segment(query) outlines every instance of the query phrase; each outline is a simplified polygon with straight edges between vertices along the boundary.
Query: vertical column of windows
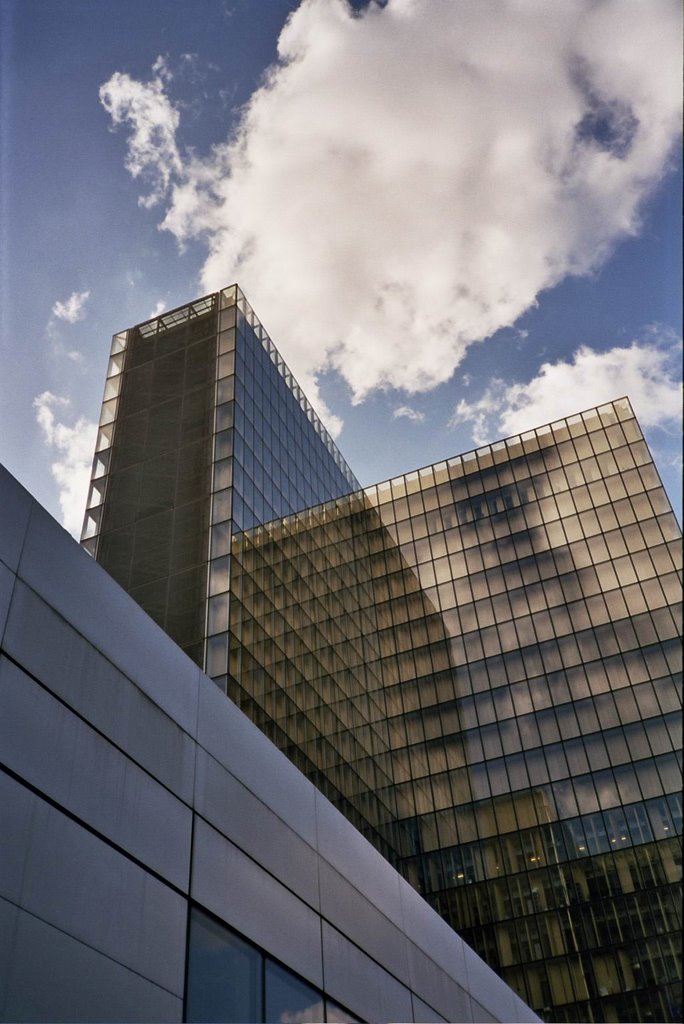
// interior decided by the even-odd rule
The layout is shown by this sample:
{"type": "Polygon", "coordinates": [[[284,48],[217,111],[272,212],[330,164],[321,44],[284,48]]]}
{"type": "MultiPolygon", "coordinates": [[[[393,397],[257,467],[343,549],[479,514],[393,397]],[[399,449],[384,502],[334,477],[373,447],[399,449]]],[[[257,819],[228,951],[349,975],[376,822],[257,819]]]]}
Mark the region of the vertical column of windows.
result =
{"type": "Polygon", "coordinates": [[[128,332],[124,331],[114,335],[112,341],[96,443],[90,485],[81,537],[82,546],[92,555],[96,555],[98,540],[102,523],[102,514],[109,468],[125,358],[128,332]]]}
{"type": "Polygon", "coordinates": [[[210,531],[207,591],[206,634],[204,660],[205,671],[221,689],[226,689],[228,666],[230,599],[230,549],[233,526],[235,492],[240,490],[240,481],[235,479],[236,317],[237,288],[233,287],[221,290],[219,302],[216,367],[210,531]]]}

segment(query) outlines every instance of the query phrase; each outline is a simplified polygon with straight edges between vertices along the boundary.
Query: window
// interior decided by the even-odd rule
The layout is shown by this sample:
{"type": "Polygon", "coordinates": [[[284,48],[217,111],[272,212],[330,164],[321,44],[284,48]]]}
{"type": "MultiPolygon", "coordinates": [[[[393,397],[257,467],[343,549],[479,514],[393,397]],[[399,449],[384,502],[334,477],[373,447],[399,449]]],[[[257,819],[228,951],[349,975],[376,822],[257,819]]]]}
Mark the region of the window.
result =
{"type": "Polygon", "coordinates": [[[187,1021],[226,1022],[254,1022],[262,1020],[262,956],[258,951],[226,928],[197,909],[192,909],[189,942],[186,1017],[187,1021]]]}
{"type": "Polygon", "coordinates": [[[286,968],[267,957],[256,947],[198,908],[192,907],[190,913],[185,1021],[192,1022],[222,1022],[226,1024],[303,1024],[327,1020],[334,1022],[358,1022],[358,1018],[342,1007],[325,999],[322,993],[286,968]]]}
{"type": "Polygon", "coordinates": [[[269,1024],[301,1024],[323,1020],[323,997],[313,988],[276,963],[267,959],[265,979],[265,1021],[269,1024]]]}

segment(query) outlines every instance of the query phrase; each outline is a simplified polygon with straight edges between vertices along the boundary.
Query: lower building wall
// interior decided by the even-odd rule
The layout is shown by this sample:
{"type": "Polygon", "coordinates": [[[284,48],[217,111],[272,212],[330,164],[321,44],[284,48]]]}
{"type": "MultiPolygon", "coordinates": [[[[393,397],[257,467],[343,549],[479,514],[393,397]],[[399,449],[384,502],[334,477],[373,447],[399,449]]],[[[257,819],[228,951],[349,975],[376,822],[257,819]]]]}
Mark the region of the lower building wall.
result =
{"type": "Polygon", "coordinates": [[[0,816],[0,1020],[107,1021],[210,1019],[417,1021],[532,1021],[538,1019],[302,775],[5,471],[0,469],[0,816]],[[242,978],[240,993],[228,985],[230,977],[242,978]]]}

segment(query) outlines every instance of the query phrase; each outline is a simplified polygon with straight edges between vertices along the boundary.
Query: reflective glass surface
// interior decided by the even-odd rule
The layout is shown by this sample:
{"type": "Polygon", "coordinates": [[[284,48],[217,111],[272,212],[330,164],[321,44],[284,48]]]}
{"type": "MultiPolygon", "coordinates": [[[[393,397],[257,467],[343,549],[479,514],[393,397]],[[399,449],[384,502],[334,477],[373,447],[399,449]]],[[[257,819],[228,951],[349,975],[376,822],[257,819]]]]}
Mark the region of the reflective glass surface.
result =
{"type": "Polygon", "coordinates": [[[265,996],[266,1006],[265,1021],[269,1024],[291,1024],[295,1021],[299,1024],[307,1022],[319,1022],[325,1019],[325,1011],[321,994],[315,989],[273,961],[267,960],[265,976],[265,996]]]}
{"type": "Polygon", "coordinates": [[[196,909],[191,912],[188,946],[188,970],[185,1020],[190,1021],[215,1022],[254,1022],[263,1020],[262,991],[263,957],[257,949],[207,915],[196,909]]]}
{"type": "Polygon", "coordinates": [[[680,534],[629,404],[621,401],[233,537],[231,694],[303,768],[317,756],[332,799],[330,779],[355,794],[344,811],[360,826],[353,802],[362,794],[349,769],[382,768],[364,802],[372,839],[440,913],[545,1019],[564,1021],[677,1020],[680,1013],[681,739],[680,534]],[[324,753],[328,741],[347,766],[324,753]]]}
{"type": "Polygon", "coordinates": [[[352,822],[394,864],[397,860],[396,824],[397,814],[392,774],[385,694],[380,669],[380,643],[373,595],[375,587],[363,497],[345,500],[338,516],[336,504],[284,519],[233,538],[228,694],[352,822]]]}
{"type": "Polygon", "coordinates": [[[84,546],[198,664],[226,690],[230,536],[233,532],[356,489],[359,485],[243,295],[235,285],[115,335],[113,339],[82,540],[84,546]]]}
{"type": "Polygon", "coordinates": [[[245,1024],[305,1024],[309,1022],[356,1022],[357,1018],[335,1003],[325,999],[324,994],[229,928],[197,907],[191,907],[188,940],[188,964],[184,1020],[191,1022],[241,1022],[245,1024]]]}
{"type": "Polygon", "coordinates": [[[234,533],[356,490],[359,485],[241,291],[236,286],[222,291],[217,298],[220,306],[217,341],[215,434],[214,440],[207,632],[204,668],[222,690],[228,690],[230,575],[230,538],[234,533]]]}

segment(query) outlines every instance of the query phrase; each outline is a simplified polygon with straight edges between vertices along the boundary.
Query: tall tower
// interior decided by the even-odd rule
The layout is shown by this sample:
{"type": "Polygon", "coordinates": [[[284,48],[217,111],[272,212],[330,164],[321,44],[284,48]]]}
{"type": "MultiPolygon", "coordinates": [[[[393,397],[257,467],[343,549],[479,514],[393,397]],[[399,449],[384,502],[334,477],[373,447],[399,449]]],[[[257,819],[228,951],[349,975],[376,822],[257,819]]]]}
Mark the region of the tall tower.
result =
{"type": "MultiPolygon", "coordinates": [[[[280,660],[288,666],[276,687],[255,680],[242,631],[238,640],[230,631],[231,543],[242,531],[359,489],[359,484],[236,284],[114,335],[81,544],[212,679],[240,705],[250,717],[390,860],[396,861],[392,832],[395,816],[387,763],[379,764],[387,745],[383,694],[360,695],[358,675],[344,669],[322,695],[309,687],[302,695],[302,675],[291,652],[280,660]],[[251,679],[249,694],[241,680],[251,679]]],[[[250,584],[233,589],[237,616],[250,584]]],[[[300,611],[300,628],[312,621],[300,611]]],[[[260,629],[266,620],[266,608],[261,609],[260,629]]]]}
{"type": "Polygon", "coordinates": [[[226,687],[230,537],[236,532],[355,490],[360,486],[238,287],[234,285],[114,335],[81,543],[221,688],[226,687]]]}

